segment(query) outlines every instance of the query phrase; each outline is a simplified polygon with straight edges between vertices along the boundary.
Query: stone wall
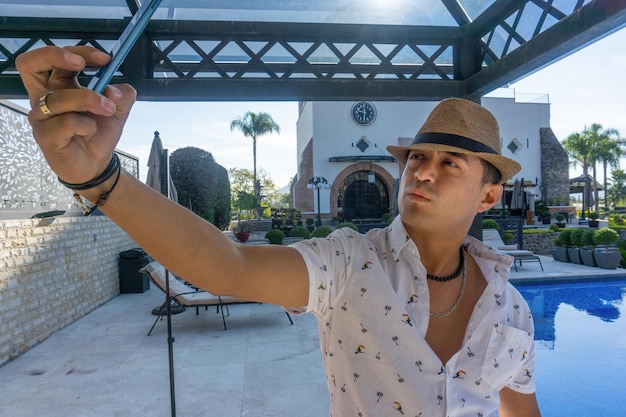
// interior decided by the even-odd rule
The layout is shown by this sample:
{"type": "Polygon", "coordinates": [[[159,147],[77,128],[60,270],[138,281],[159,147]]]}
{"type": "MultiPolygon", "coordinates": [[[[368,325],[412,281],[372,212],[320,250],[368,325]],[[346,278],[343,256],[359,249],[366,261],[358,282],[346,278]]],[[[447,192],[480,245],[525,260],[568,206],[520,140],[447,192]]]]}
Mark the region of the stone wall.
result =
{"type": "MultiPolygon", "coordinates": [[[[555,233],[527,234],[523,234],[524,244],[524,250],[530,250],[537,254],[542,255],[551,255],[551,251],[554,245],[553,241],[559,233],[553,232],[555,233]]],[[[626,240],[626,230],[617,230],[619,236],[621,240],[626,240]]]]}
{"type": "Polygon", "coordinates": [[[524,244],[523,246],[525,250],[530,250],[536,254],[543,255],[551,255],[551,251],[553,246],[554,246],[553,241],[559,233],[554,232],[552,233],[528,234],[523,234],[524,244]]]}
{"type": "Polygon", "coordinates": [[[557,205],[560,203],[564,205],[569,205],[569,173],[568,169],[569,165],[569,159],[567,154],[553,132],[551,128],[540,128],[540,135],[541,157],[541,180],[542,200],[547,204],[557,205]]]}
{"type": "Polygon", "coordinates": [[[37,219],[0,220],[0,365],[21,354],[39,343],[56,331],[70,324],[119,294],[118,258],[120,252],[137,246],[131,238],[105,216],[86,217],[64,217],[37,219]]]}

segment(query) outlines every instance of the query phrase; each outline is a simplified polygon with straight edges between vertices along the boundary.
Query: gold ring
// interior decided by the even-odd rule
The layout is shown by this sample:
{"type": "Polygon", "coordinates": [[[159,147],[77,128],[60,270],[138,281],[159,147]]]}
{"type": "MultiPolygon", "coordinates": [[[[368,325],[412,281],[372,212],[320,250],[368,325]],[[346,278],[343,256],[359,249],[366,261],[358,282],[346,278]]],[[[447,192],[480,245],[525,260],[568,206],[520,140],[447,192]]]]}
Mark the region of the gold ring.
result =
{"type": "Polygon", "coordinates": [[[49,95],[53,93],[52,89],[51,91],[49,91],[40,98],[38,103],[39,107],[43,114],[44,114],[49,117],[53,117],[57,115],[47,107],[47,99],[49,95]]]}

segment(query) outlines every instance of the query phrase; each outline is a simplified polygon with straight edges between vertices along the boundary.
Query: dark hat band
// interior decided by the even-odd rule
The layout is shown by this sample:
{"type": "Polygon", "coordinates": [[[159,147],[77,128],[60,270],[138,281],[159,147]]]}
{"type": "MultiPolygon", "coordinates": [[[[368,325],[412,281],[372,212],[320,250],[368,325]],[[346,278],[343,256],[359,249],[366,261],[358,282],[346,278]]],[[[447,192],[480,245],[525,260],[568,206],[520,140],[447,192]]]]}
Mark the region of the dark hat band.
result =
{"type": "Polygon", "coordinates": [[[435,132],[426,132],[428,133],[417,134],[411,144],[411,145],[426,143],[437,144],[460,148],[477,153],[487,153],[499,155],[499,153],[487,146],[474,140],[462,136],[451,134],[435,132]]]}

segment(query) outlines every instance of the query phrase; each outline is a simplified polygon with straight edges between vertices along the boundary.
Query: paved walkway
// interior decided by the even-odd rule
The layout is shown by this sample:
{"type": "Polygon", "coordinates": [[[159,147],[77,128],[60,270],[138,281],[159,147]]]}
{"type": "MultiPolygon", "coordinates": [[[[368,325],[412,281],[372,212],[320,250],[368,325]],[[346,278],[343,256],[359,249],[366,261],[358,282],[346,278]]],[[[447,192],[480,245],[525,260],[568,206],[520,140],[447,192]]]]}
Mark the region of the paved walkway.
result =
{"type": "MultiPolygon", "coordinates": [[[[57,332],[36,347],[0,368],[0,415],[10,417],[164,417],[171,416],[166,321],[159,322],[150,337],[147,333],[155,318],[150,311],[163,302],[163,294],[153,286],[144,294],[123,294],[108,302],[77,322],[57,332]]],[[[173,316],[174,354],[176,381],[176,415],[182,417],[210,416],[231,417],[276,417],[280,416],[315,417],[328,416],[328,399],[317,336],[317,323],[311,315],[293,317],[293,327],[279,306],[248,304],[230,307],[230,315],[227,319],[228,331],[223,330],[221,318],[214,310],[202,311],[197,317],[192,309],[173,316]]],[[[541,271],[538,263],[525,264],[511,276],[515,280],[617,276],[626,277],[626,270],[609,271],[584,266],[559,263],[544,255],[542,260],[545,271],[541,271]]]]}

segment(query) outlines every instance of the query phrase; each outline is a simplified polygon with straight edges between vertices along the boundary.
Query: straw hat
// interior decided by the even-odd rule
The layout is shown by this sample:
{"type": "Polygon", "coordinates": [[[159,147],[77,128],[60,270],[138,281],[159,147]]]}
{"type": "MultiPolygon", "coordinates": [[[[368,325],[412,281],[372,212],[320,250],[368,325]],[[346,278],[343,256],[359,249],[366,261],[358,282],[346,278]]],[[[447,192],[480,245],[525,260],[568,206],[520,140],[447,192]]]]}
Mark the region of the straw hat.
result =
{"type": "Polygon", "coordinates": [[[432,111],[409,146],[388,146],[387,150],[396,158],[401,165],[405,165],[410,150],[442,151],[469,154],[474,155],[489,162],[499,170],[502,176],[502,182],[505,182],[521,170],[520,164],[513,160],[502,156],[501,152],[499,127],[495,118],[487,109],[471,101],[457,98],[449,98],[440,102],[432,111]]]}

